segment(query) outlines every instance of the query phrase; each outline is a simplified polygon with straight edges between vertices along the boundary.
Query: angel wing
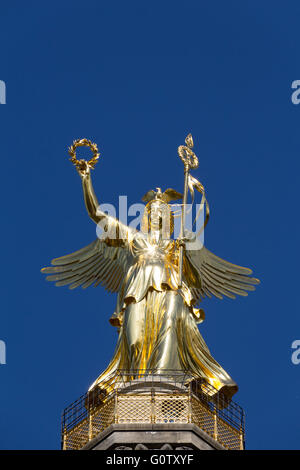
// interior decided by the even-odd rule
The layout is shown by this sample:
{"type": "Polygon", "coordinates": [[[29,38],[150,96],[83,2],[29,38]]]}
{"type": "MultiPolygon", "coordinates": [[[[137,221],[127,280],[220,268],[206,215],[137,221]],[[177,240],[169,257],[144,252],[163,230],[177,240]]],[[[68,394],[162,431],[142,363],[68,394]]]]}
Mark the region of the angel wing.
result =
{"type": "Polygon", "coordinates": [[[52,260],[51,263],[54,266],[42,268],[42,272],[50,275],[45,279],[56,282],[56,286],[69,285],[69,289],[74,289],[80,286],[86,288],[93,284],[95,287],[101,284],[108,290],[112,292],[118,292],[125,274],[131,262],[132,255],[126,246],[110,246],[102,239],[97,238],[94,242],[75,252],[52,260]]]}
{"type": "Polygon", "coordinates": [[[255,291],[255,285],[259,284],[259,280],[249,276],[253,273],[251,269],[239,266],[226,261],[218,257],[203,246],[201,249],[193,250],[186,250],[184,264],[185,277],[190,285],[193,297],[196,299],[197,303],[206,296],[210,297],[214,296],[220,299],[224,296],[235,299],[236,295],[247,296],[247,291],[255,291]]]}

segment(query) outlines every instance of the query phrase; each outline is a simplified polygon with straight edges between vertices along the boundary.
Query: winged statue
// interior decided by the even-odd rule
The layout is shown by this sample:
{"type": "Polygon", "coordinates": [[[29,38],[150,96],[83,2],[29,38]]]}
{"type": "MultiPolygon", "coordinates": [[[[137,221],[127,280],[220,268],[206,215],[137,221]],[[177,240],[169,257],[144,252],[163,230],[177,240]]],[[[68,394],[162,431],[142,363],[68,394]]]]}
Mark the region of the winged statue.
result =
{"type": "Polygon", "coordinates": [[[159,188],[147,192],[142,200],[146,203],[140,230],[134,229],[102,211],[92,186],[91,167],[85,160],[80,160],[76,167],[81,178],[86,209],[91,219],[103,228],[103,233],[90,244],[75,252],[52,260],[52,266],[43,268],[42,272],[48,275],[47,280],[56,282],[56,286],[67,286],[71,289],[100,285],[118,294],[116,308],[109,322],[119,330],[118,339],[112,359],[106,369],[91,385],[90,391],[102,383],[109,383],[118,370],[154,370],[157,375],[172,370],[189,372],[195,377],[203,378],[217,390],[230,399],[238,389],[237,384],[212,356],[197,326],[204,320],[204,311],[199,307],[203,298],[214,296],[222,300],[223,296],[233,299],[238,295],[245,296],[260,282],[251,276],[251,269],[233,264],[215,255],[202,244],[196,249],[188,243],[187,233],[183,231],[179,240],[171,237],[174,226],[174,215],[170,203],[182,199],[186,204],[186,187],[197,182],[203,195],[203,186],[189,175],[188,164],[185,160],[186,180],[184,196],[170,188],[163,192],[159,188]],[[168,237],[162,229],[165,224],[170,228],[168,237]],[[179,258],[182,251],[182,266],[179,258]]]}

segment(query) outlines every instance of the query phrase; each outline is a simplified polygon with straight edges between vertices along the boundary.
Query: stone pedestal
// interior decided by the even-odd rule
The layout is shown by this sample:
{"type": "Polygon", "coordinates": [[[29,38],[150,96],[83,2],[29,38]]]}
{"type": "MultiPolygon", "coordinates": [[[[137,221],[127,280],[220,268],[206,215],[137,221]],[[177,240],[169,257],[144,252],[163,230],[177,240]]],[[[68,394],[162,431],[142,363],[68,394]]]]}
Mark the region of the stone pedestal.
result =
{"type": "Polygon", "coordinates": [[[151,450],[153,449],[166,450],[226,450],[227,449],[216,441],[194,424],[171,424],[112,424],[82,448],[82,450],[151,450]]]}

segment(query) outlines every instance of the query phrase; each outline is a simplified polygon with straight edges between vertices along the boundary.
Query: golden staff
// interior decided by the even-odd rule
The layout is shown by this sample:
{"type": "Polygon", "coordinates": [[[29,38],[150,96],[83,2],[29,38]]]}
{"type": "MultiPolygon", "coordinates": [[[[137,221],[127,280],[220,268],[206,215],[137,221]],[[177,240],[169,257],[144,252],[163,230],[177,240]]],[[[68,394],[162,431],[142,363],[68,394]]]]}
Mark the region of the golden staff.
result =
{"type": "Polygon", "coordinates": [[[192,150],[194,145],[192,135],[189,133],[185,140],[186,146],[182,145],[178,147],[178,154],[184,164],[184,189],[182,209],[181,225],[180,236],[180,243],[178,275],[178,288],[182,287],[183,261],[183,252],[184,244],[183,239],[185,231],[185,225],[186,209],[188,186],[189,174],[190,170],[198,168],[199,163],[196,155],[192,150]]]}
{"type": "Polygon", "coordinates": [[[82,166],[83,162],[86,162],[88,166],[93,169],[99,158],[100,154],[98,150],[97,144],[91,142],[90,140],[84,138],[82,139],[78,139],[74,141],[73,140],[73,145],[69,147],[68,152],[70,156],[70,160],[79,170],[82,166]],[[93,154],[92,158],[88,161],[87,162],[84,159],[78,160],[76,154],[76,148],[82,146],[86,146],[90,148],[93,154]]]}

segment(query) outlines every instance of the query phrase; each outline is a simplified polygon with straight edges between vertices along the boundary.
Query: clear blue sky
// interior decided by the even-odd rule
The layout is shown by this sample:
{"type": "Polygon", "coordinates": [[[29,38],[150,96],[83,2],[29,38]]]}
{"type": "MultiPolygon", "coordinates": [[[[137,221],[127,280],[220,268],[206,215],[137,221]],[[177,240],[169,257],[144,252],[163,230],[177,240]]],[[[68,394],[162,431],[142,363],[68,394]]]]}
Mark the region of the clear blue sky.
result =
{"type": "Polygon", "coordinates": [[[297,1],[185,1],[146,2],[60,1],[11,1],[0,5],[1,78],[7,86],[7,104],[0,106],[1,138],[1,246],[2,250],[0,339],[7,344],[7,365],[0,365],[0,449],[57,449],[60,445],[60,415],[63,408],[80,396],[108,364],[118,336],[108,321],[117,300],[100,288],[71,291],[46,282],[39,269],[54,258],[80,248],[95,239],[95,226],[85,211],[79,177],[68,159],[67,148],[75,138],[86,137],[98,143],[102,156],[93,174],[94,185],[99,201],[117,203],[119,195],[127,195],[129,203],[137,202],[146,191],[157,186],[183,189],[182,165],[177,156],[177,146],[182,144],[188,132],[192,132],[201,167],[193,174],[205,184],[212,215],[204,239],[208,248],[226,259],[252,268],[262,282],[254,294],[235,300],[206,300],[203,305],[207,315],[201,331],[214,356],[239,384],[240,389],[235,399],[246,411],[246,444],[249,449],[294,449],[299,447],[300,366],[291,363],[291,343],[300,337],[299,306],[299,201],[300,107],[291,102],[291,82],[300,78],[299,29],[300,7],[297,1]]]}

